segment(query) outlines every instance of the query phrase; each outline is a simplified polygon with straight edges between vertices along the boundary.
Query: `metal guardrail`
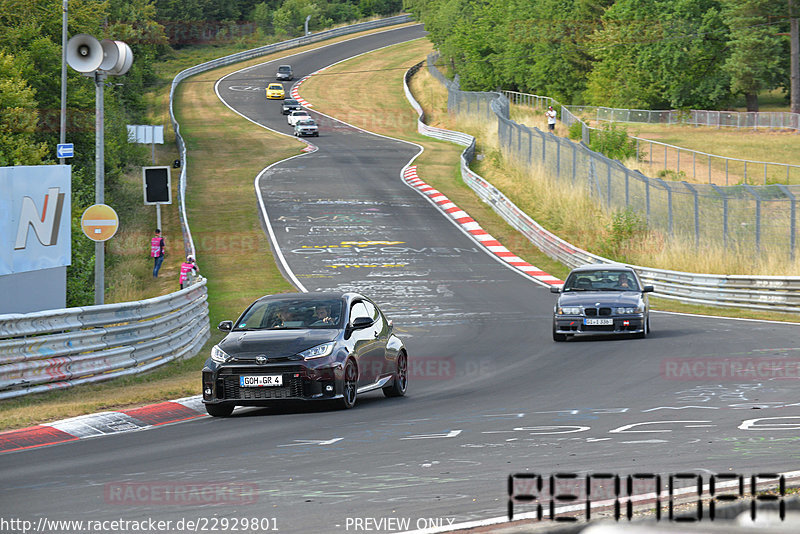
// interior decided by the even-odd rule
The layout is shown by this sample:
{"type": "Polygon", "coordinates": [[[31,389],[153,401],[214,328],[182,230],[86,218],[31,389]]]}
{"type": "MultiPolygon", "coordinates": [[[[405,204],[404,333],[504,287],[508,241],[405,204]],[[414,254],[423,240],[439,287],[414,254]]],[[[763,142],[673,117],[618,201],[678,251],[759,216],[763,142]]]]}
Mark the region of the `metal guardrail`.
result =
{"type": "MultiPolygon", "coordinates": [[[[115,304],[42,311],[37,313],[0,315],[0,399],[70,387],[143,372],[173,360],[190,357],[196,354],[210,337],[206,280],[201,277],[197,282],[180,291],[152,299],[115,304]]],[[[177,85],[186,78],[211,69],[271,53],[339,36],[410,21],[411,15],[400,16],[343,27],[238,53],[186,69],[174,78],[170,92],[170,115],[182,161],[179,185],[180,216],[186,254],[197,255],[187,218],[185,200],[187,182],[186,147],[174,114],[174,96],[177,85]]]]}
{"type": "MultiPolygon", "coordinates": [[[[688,303],[800,313],[800,277],[699,274],[634,266],[646,284],[654,286],[656,296],[688,303]]],[[[461,155],[461,174],[465,182],[507,222],[519,231],[548,256],[572,268],[591,263],[614,263],[612,260],[596,255],[574,246],[548,231],[520,209],[506,196],[468,167],[474,156],[475,139],[471,135],[428,126],[424,122],[424,112],[413,96],[408,86],[411,76],[422,66],[422,62],[405,73],[404,90],[407,98],[420,116],[418,120],[418,132],[431,137],[457,143],[467,147],[461,155]]],[[[499,121],[507,121],[508,104],[503,95],[496,93],[485,93],[489,106],[476,107],[475,112],[484,115],[489,108],[499,121]]],[[[457,83],[446,79],[435,67],[435,56],[428,56],[428,71],[448,88],[448,102],[454,100],[453,92],[459,91],[457,83]]]]}
{"type": "Polygon", "coordinates": [[[194,284],[180,291],[152,299],[115,304],[61,309],[25,314],[9,314],[0,316],[0,399],[70,387],[143,372],[173,360],[191,357],[197,353],[210,336],[208,313],[206,280],[201,278],[194,284]]]}

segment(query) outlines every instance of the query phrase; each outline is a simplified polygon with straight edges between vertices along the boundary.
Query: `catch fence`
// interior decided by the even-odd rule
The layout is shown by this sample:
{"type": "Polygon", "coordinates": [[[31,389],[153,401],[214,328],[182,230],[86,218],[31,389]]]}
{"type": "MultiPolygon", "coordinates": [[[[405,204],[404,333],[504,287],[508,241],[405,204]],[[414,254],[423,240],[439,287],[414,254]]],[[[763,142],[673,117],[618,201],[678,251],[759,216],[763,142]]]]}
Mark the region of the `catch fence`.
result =
{"type": "MultiPolygon", "coordinates": [[[[448,86],[448,111],[496,124],[500,145],[505,154],[529,172],[541,167],[557,180],[584,188],[610,211],[632,211],[646,223],[649,230],[693,243],[695,247],[717,247],[759,254],[767,250],[795,258],[798,234],[797,198],[800,194],[800,185],[773,184],[764,186],[745,184],[730,186],[693,183],[649,177],[597,152],[590,150],[585,142],[577,142],[520,124],[510,119],[510,102],[504,94],[492,92],[475,92],[459,91],[457,79],[449,82],[435,67],[435,56],[429,59],[429,71],[448,86]]],[[[559,104],[550,98],[524,94],[519,101],[538,107],[559,104]]],[[[568,125],[579,119],[562,106],[562,120],[568,125]]]]}

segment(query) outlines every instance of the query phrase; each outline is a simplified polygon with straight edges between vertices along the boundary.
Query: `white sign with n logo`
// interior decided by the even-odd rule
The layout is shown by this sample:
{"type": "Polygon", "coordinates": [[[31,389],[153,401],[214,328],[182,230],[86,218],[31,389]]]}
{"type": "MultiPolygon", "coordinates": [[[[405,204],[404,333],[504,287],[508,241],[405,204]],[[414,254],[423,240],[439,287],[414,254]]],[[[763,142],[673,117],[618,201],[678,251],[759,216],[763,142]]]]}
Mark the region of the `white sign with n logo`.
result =
{"type": "Polygon", "coordinates": [[[23,197],[21,209],[18,221],[16,239],[14,249],[18,250],[26,248],[29,231],[32,227],[39,242],[45,246],[53,246],[57,244],[65,194],[60,192],[60,187],[48,188],[48,193],[44,195],[43,205],[40,216],[33,199],[29,196],[23,197]]]}
{"type": "Polygon", "coordinates": [[[0,275],[12,274],[70,265],[71,247],[71,167],[62,165],[0,167],[0,247],[0,275]]]}

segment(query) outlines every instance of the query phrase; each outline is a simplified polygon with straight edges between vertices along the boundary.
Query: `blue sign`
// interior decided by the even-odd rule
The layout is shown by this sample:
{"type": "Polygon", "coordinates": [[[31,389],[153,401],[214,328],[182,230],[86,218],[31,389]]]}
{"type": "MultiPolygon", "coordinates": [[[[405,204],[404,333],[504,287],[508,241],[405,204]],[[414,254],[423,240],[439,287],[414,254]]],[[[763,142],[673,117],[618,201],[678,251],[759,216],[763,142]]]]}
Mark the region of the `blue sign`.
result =
{"type": "Polygon", "coordinates": [[[57,144],[57,158],[70,158],[74,157],[74,145],[71,143],[67,143],[63,144],[57,144]]]}

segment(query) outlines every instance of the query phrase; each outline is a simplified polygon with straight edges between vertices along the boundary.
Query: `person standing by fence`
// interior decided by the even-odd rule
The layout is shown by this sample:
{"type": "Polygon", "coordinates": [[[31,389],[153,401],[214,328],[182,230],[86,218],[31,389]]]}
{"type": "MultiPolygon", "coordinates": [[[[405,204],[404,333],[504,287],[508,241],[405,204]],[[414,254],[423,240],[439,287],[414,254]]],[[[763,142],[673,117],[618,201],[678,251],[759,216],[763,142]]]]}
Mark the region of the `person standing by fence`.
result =
{"type": "Polygon", "coordinates": [[[163,237],[161,237],[161,230],[157,228],[155,231],[155,235],[151,240],[150,256],[154,259],[153,278],[157,278],[165,253],[165,241],[163,237]]]}
{"type": "Polygon", "coordinates": [[[180,273],[179,277],[180,289],[183,289],[185,284],[189,279],[190,273],[193,269],[195,276],[198,272],[198,268],[192,255],[188,255],[185,262],[180,266],[180,273]]]}
{"type": "Polygon", "coordinates": [[[550,132],[554,132],[556,123],[557,112],[553,108],[551,105],[545,113],[547,119],[548,125],[548,129],[550,132]]]}

